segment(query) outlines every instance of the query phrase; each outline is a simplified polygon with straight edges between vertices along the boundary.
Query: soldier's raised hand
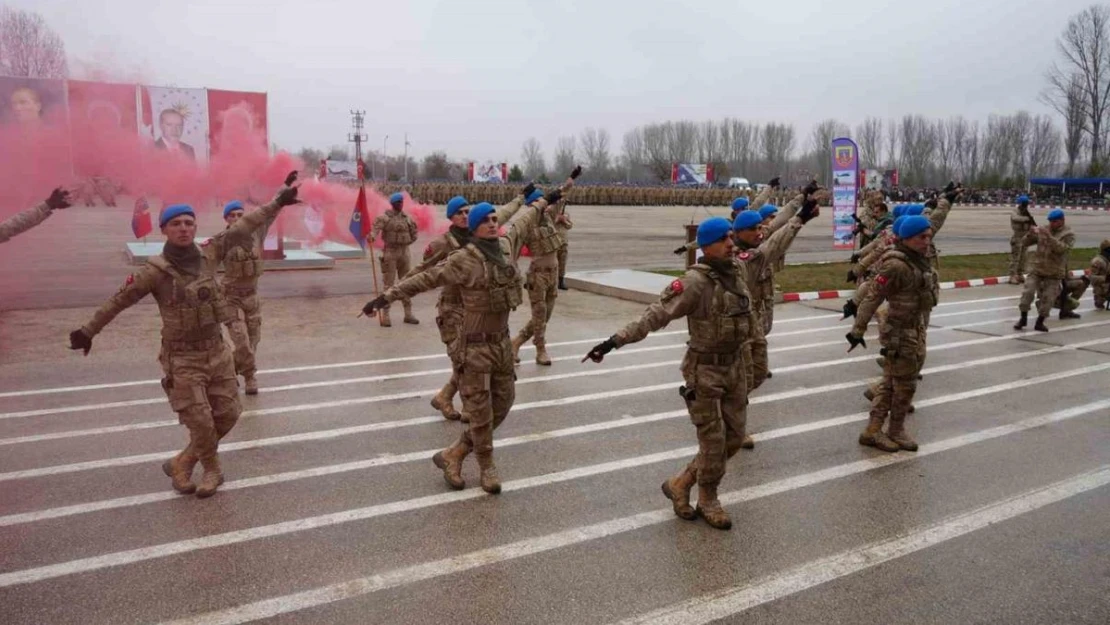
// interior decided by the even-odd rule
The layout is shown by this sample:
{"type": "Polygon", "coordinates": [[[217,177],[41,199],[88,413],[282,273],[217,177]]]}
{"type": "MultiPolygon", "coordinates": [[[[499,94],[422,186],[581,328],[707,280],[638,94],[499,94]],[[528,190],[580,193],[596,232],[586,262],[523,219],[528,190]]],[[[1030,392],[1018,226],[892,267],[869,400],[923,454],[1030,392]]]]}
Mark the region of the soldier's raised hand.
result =
{"type": "Polygon", "coordinates": [[[810,195],[817,192],[820,187],[816,179],[812,179],[803,189],[804,195],[808,197],[810,195]]]}
{"type": "Polygon", "coordinates": [[[592,348],[582,360],[583,363],[587,360],[591,360],[596,363],[601,363],[603,360],[605,355],[616,348],[617,346],[614,340],[610,337],[592,348]]]}
{"type": "Polygon", "coordinates": [[[71,206],[71,199],[68,191],[60,187],[54,189],[49,197],[44,201],[51,210],[59,209],[64,209],[71,206]]]}
{"type": "Polygon", "coordinates": [[[299,201],[297,197],[299,188],[286,186],[280,190],[277,196],[276,201],[278,205],[283,207],[298,203],[299,201]]]}
{"type": "Polygon", "coordinates": [[[70,341],[70,350],[83,350],[85,356],[87,356],[91,349],[92,345],[92,338],[87,335],[83,330],[80,329],[73,331],[69,334],[70,341]]]}
{"type": "Polygon", "coordinates": [[[536,187],[535,182],[530,182],[522,189],[521,193],[527,198],[531,193],[535,191],[536,187]]]}
{"type": "Polygon", "coordinates": [[[768,182],[768,186],[769,186],[773,189],[777,189],[781,184],[779,176],[775,176],[768,182]]]}
{"type": "Polygon", "coordinates": [[[582,171],[582,165],[577,165],[572,171],[569,177],[572,179],[577,179],[581,175],[582,171]]]}
{"type": "Polygon", "coordinates": [[[284,181],[284,185],[288,187],[293,185],[296,181],[298,176],[298,171],[294,170],[289,173],[286,177],[284,181]]]}
{"type": "Polygon", "coordinates": [[[545,193],[544,199],[547,201],[548,205],[552,205],[559,201],[563,196],[562,190],[556,189],[545,193]]]}

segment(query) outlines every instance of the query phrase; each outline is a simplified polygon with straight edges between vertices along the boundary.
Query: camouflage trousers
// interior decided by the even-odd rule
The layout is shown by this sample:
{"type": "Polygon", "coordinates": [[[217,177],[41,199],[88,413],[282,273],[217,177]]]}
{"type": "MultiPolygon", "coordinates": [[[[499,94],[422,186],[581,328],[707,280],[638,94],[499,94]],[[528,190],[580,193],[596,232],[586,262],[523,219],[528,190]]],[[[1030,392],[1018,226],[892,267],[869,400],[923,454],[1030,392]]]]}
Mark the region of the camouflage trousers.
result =
{"type": "Polygon", "coordinates": [[[752,324],[752,335],[749,341],[745,342],[741,350],[743,359],[746,364],[745,368],[747,393],[751,393],[758,389],[766,379],[769,371],[767,334],[773,321],[770,317],[773,313],[771,309],[764,306],[757,305],[752,311],[755,323],[752,324]]]}
{"type": "Polygon", "coordinates": [[[1062,287],[1061,278],[1049,278],[1030,272],[1026,277],[1024,288],[1019,304],[1019,311],[1027,313],[1030,309],[1035,297],[1038,316],[1047,317],[1051,314],[1051,310],[1055,303],[1062,287]]]}
{"type": "MultiPolygon", "coordinates": [[[[411,265],[408,246],[398,247],[386,246],[379,257],[385,290],[391,287],[409,273],[411,265]]],[[[412,312],[411,300],[403,297],[401,300],[406,316],[410,316],[412,312]]]]}
{"type": "Polygon", "coordinates": [[[924,330],[922,325],[910,328],[897,328],[889,327],[882,333],[886,338],[882,340],[884,361],[882,379],[873,400],[870,415],[874,419],[884,420],[889,416],[892,422],[900,423],[904,421],[916,390],[918,374],[921,368],[921,355],[924,351],[924,330]]]}
{"type": "Polygon", "coordinates": [[[452,372],[448,382],[440,391],[440,396],[448,401],[452,401],[458,390],[459,379],[458,372],[461,362],[457,349],[459,345],[458,336],[463,314],[462,302],[455,304],[449,303],[441,299],[437,307],[438,314],[436,318],[436,324],[452,364],[452,372]]]}
{"type": "Polygon", "coordinates": [[[1010,240],[1010,252],[1008,270],[1008,276],[1013,277],[1017,277],[1023,275],[1025,271],[1027,249],[1022,243],[1023,235],[1019,235],[1015,233],[1010,240]]]}
{"type": "Polygon", "coordinates": [[[1061,281],[1061,289],[1056,306],[1060,308],[1062,312],[1067,312],[1074,311],[1078,306],[1078,302],[1086,292],[1088,285],[1082,278],[1069,276],[1061,281]]]}
{"type": "Polygon", "coordinates": [[[217,456],[218,441],[234,428],[241,412],[232,351],[223,338],[211,340],[212,346],[202,351],[170,351],[164,347],[159,356],[164,373],[162,384],[172,408],[178,415],[180,423],[189,429],[190,441],[182,455],[195,457],[203,463],[217,456]]]}
{"type": "Polygon", "coordinates": [[[737,452],[746,433],[746,423],[748,398],[746,361],[742,352],[737,350],[731,354],[701,354],[690,351],[686,353],[681,369],[687,391],[686,404],[697,433],[699,449],[693,463],[698,486],[716,486],[726,473],[726,461],[737,452]]]}
{"type": "Polygon", "coordinates": [[[234,354],[235,372],[239,375],[250,377],[255,375],[256,371],[255,355],[260,339],[260,333],[262,321],[260,299],[257,293],[244,294],[245,292],[238,293],[233,290],[227,290],[225,296],[230,309],[234,312],[235,318],[226,324],[234,347],[234,354]]]}
{"type": "Polygon", "coordinates": [[[520,330],[517,339],[523,343],[532,338],[537,348],[545,347],[546,343],[546,327],[552,315],[557,295],[558,266],[536,268],[534,265],[529,268],[526,286],[531,307],[531,318],[520,330]]]}
{"type": "Polygon", "coordinates": [[[566,244],[562,246],[556,251],[558,263],[558,276],[560,280],[566,277],[567,265],[569,248],[566,244]]]}
{"type": "Polygon", "coordinates": [[[1096,284],[1092,287],[1095,305],[1096,308],[1103,308],[1106,304],[1107,300],[1110,300],[1110,283],[1104,282],[1101,284],[1096,284]]]}
{"type": "Polygon", "coordinates": [[[473,451],[480,461],[493,455],[493,432],[505,419],[515,400],[515,365],[511,342],[507,331],[493,334],[461,335],[458,340],[458,354],[461,364],[457,367],[459,391],[462,397],[463,411],[469,418],[468,428],[460,437],[459,444],[473,451]]]}

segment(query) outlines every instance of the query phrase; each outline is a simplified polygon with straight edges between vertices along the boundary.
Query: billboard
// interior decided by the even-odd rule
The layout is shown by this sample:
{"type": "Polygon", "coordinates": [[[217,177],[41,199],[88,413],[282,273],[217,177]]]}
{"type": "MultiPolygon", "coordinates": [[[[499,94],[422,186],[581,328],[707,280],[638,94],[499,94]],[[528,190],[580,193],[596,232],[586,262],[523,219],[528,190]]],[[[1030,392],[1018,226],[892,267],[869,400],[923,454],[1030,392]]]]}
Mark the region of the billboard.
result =
{"type": "Polygon", "coordinates": [[[880,190],[884,192],[888,192],[898,186],[898,169],[881,170],[875,169],[861,170],[861,177],[863,180],[863,187],[869,190],[880,190]]]}
{"type": "Polygon", "coordinates": [[[467,179],[472,182],[485,183],[505,183],[508,179],[508,167],[506,163],[488,163],[480,165],[473,162],[469,162],[467,172],[467,179]]]}
{"type": "Polygon", "coordinates": [[[81,81],[68,81],[68,106],[74,171],[78,176],[85,177],[111,175],[113,166],[112,157],[117,141],[132,141],[139,129],[139,115],[136,94],[137,85],[131,84],[118,84],[81,81]]]}
{"type": "Polygon", "coordinates": [[[693,184],[704,185],[714,182],[714,169],[712,164],[682,164],[676,163],[672,164],[671,179],[672,184],[693,184]]]}
{"type": "Polygon", "coordinates": [[[208,100],[205,89],[191,89],[143,86],[141,90],[143,107],[141,133],[153,139],[155,147],[201,164],[207,163],[209,155],[209,123],[208,100]]]}
{"type": "Polygon", "coordinates": [[[334,181],[336,180],[353,181],[359,179],[359,169],[357,161],[334,160],[330,159],[325,161],[326,166],[324,178],[334,181]]]}
{"type": "Polygon", "coordinates": [[[835,249],[853,249],[855,245],[854,229],[857,204],[859,152],[857,145],[850,138],[836,138],[831,143],[832,160],[831,165],[833,182],[833,232],[835,249]]]}
{"type": "Polygon", "coordinates": [[[266,93],[218,90],[210,89],[207,93],[207,105],[209,120],[209,130],[208,139],[213,157],[219,153],[221,136],[227,136],[228,140],[238,144],[246,139],[263,143],[261,147],[266,148],[267,108],[266,93]]]}

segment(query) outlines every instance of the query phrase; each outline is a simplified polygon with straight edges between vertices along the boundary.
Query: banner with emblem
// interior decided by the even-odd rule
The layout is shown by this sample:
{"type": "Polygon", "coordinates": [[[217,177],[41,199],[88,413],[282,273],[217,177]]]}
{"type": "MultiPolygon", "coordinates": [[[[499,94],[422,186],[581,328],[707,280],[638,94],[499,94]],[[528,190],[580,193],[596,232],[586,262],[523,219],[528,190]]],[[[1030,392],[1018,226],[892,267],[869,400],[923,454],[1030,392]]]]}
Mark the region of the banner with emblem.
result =
{"type": "Polygon", "coordinates": [[[142,110],[141,134],[151,138],[156,148],[180,155],[199,164],[206,164],[209,159],[209,113],[207,91],[202,89],[141,86],[142,110]]]}
{"type": "Polygon", "coordinates": [[[857,193],[859,181],[859,150],[855,142],[849,138],[844,137],[834,139],[831,144],[833,189],[832,190],[834,249],[853,249],[855,245],[854,229],[857,204],[857,193]]]}

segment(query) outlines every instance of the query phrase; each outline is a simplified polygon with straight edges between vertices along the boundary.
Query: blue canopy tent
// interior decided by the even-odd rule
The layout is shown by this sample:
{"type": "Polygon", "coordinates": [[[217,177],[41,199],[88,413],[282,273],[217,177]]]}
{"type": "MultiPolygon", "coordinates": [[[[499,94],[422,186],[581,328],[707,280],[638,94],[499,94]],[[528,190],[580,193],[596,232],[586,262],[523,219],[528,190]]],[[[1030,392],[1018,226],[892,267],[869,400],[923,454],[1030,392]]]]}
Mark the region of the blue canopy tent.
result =
{"type": "Polygon", "coordinates": [[[1097,187],[1099,196],[1103,194],[1104,185],[1110,188],[1110,178],[1033,178],[1029,180],[1030,185],[1060,187],[1062,194],[1066,192],[1068,187],[1086,187],[1093,188],[1097,187]]]}

